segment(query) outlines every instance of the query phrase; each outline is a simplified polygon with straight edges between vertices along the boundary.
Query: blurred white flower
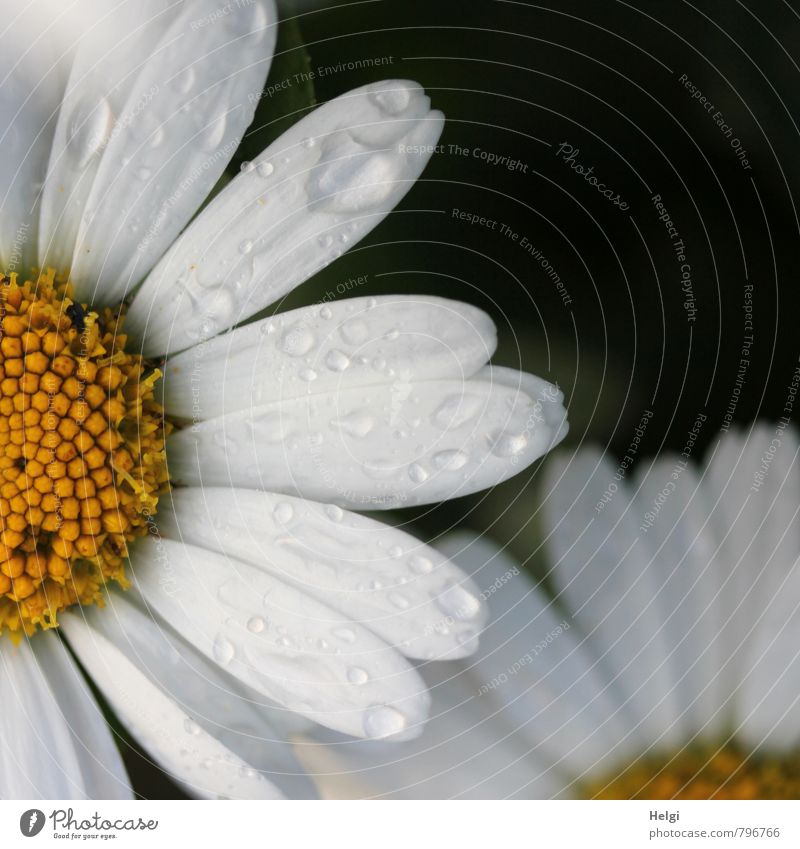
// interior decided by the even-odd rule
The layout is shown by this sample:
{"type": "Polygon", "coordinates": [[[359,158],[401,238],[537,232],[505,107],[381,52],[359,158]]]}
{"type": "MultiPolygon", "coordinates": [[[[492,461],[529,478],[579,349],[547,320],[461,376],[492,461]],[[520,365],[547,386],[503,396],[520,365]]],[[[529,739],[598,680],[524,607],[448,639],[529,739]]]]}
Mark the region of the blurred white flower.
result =
{"type": "Polygon", "coordinates": [[[516,563],[486,540],[456,535],[443,548],[484,590],[492,615],[475,658],[436,666],[428,679],[433,696],[432,717],[421,738],[392,748],[328,736],[320,746],[307,739],[301,755],[326,796],[522,798],[579,797],[640,798],[796,798],[798,787],[800,668],[797,646],[800,621],[799,456],[798,434],[783,425],[724,435],[701,469],[681,455],[641,462],[629,481],[616,477],[617,465],[592,448],[547,461],[542,515],[551,565],[548,577],[557,601],[540,585],[534,585],[516,563]]]}
{"type": "Polygon", "coordinates": [[[229,161],[251,120],[268,71],[277,27],[270,0],[242,4],[130,2],[109,8],[89,1],[62,8],[43,1],[15,10],[0,42],[10,72],[0,86],[0,109],[7,125],[0,164],[0,248],[9,312],[2,387],[4,487],[0,626],[24,639],[3,641],[0,797],[127,797],[130,787],[106,724],[59,637],[60,632],[121,720],[168,774],[198,796],[269,797],[313,792],[284,739],[313,721],[353,736],[410,738],[420,733],[429,705],[427,688],[410,660],[464,657],[474,650],[486,613],[470,582],[455,565],[404,532],[347,511],[434,502],[486,488],[525,468],[566,434],[565,414],[558,389],[530,375],[486,366],[495,346],[495,327],[483,312],[455,301],[421,297],[355,298],[321,303],[232,330],[336,258],[380,222],[418,179],[442,130],[443,117],[413,82],[392,81],[364,86],[312,111],[263,152],[192,220],[229,161]],[[163,440],[152,395],[158,367],[164,372],[163,410],[179,427],[165,444],[173,491],[156,502],[163,440]],[[134,590],[103,590],[129,545],[134,590]],[[129,303],[122,337],[110,311],[129,303]],[[55,268],[26,286],[20,282],[35,268],[55,268]],[[64,606],[106,598],[106,609],[64,606]]]}

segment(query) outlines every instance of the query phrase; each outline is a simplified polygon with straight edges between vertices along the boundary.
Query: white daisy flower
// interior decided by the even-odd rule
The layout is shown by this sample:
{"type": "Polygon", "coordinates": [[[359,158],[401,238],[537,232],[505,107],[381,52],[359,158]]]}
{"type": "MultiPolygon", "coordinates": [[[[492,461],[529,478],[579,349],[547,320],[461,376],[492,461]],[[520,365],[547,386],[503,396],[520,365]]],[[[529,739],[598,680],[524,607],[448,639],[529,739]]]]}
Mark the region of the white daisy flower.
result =
{"type": "Polygon", "coordinates": [[[495,328],[485,313],[459,302],[427,297],[356,298],[326,302],[233,329],[301,283],[374,228],[412,186],[426,164],[444,124],[419,86],[403,80],[368,85],[322,106],[292,126],[189,222],[224,170],[251,119],[267,74],[276,31],[275,9],[268,0],[224,6],[204,0],[175,4],[139,0],[117,5],[32,3],[8,13],[0,45],[10,71],[0,85],[0,107],[6,125],[0,162],[0,256],[3,265],[0,406],[0,578],[1,797],[126,797],[132,792],[110,733],[60,635],[138,743],[195,796],[269,797],[312,793],[286,739],[314,722],[356,737],[408,739],[421,732],[430,700],[412,661],[466,656],[473,651],[486,614],[470,582],[455,565],[405,532],[350,512],[440,501],[493,485],[529,465],[567,432],[561,392],[536,377],[486,365],[495,348],[495,328]]]}
{"type": "Polygon", "coordinates": [[[543,516],[551,568],[547,578],[555,596],[529,579],[518,563],[484,539],[451,537],[443,550],[472,574],[493,612],[476,657],[436,667],[429,680],[434,700],[430,722],[421,738],[389,749],[379,744],[326,737],[324,746],[308,741],[301,755],[326,796],[526,798],[796,798],[800,776],[800,667],[797,634],[800,627],[800,542],[797,535],[800,504],[800,441],[786,423],[723,436],[701,469],[682,456],[664,456],[650,463],[642,461],[629,480],[599,451],[587,450],[548,461],[543,516]]]}

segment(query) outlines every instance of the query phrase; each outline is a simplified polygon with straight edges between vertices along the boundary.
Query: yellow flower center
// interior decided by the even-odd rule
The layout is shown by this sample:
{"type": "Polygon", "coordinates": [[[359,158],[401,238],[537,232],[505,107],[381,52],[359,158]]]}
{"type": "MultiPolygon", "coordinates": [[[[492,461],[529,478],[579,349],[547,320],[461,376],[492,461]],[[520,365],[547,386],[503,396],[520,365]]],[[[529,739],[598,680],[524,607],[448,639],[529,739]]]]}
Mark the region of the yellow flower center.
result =
{"type": "Polygon", "coordinates": [[[640,759],[616,774],[587,784],[585,795],[589,798],[606,799],[648,799],[653,800],[690,799],[797,799],[800,795],[800,756],[796,751],[784,759],[744,752],[731,743],[718,747],[687,748],[672,756],[667,755],[640,759]]]}
{"type": "Polygon", "coordinates": [[[126,336],[121,332],[125,308],[94,313],[70,299],[71,287],[49,271],[33,282],[18,283],[15,273],[0,282],[0,631],[17,639],[38,629],[57,627],[57,612],[75,604],[102,603],[104,584],[111,579],[126,587],[125,565],[129,542],[147,532],[161,494],[168,486],[164,441],[170,427],[154,398],[153,387],[162,374],[139,355],[125,353],[126,336]]]}

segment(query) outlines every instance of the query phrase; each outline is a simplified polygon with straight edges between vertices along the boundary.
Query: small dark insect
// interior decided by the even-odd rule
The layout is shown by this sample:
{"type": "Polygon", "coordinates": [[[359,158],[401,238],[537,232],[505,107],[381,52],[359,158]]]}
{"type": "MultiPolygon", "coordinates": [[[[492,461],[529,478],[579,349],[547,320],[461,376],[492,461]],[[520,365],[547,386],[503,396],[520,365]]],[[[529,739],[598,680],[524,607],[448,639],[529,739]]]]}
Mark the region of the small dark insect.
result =
{"type": "Polygon", "coordinates": [[[83,332],[85,328],[85,313],[81,305],[77,303],[72,303],[65,311],[66,313],[71,320],[73,324],[79,332],[83,332]]]}

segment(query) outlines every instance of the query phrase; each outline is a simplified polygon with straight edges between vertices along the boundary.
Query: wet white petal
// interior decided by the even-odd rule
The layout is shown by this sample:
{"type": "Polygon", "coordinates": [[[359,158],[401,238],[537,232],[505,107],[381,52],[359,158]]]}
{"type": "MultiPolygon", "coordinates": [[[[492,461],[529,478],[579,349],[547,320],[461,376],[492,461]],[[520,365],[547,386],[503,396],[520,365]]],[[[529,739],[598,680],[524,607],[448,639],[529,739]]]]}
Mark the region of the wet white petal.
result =
{"type": "Polygon", "coordinates": [[[202,655],[174,632],[169,625],[147,611],[139,594],[132,589],[126,592],[110,591],[107,606],[102,612],[88,615],[91,625],[118,648],[127,658],[201,727],[250,766],[258,770],[289,798],[309,798],[314,796],[313,786],[296,760],[288,741],[289,735],[308,729],[313,724],[287,710],[269,702],[224,672],[218,664],[202,655]]]}
{"type": "Polygon", "coordinates": [[[43,263],[64,269],[71,266],[71,278],[78,295],[96,304],[117,302],[148,271],[190,218],[221,174],[253,116],[257,98],[267,74],[276,32],[275,10],[271,0],[222,7],[214,0],[168,6],[160,0],[121,3],[111,13],[99,6],[90,17],[75,59],[56,128],[42,203],[40,254],[43,263]]]}
{"type": "Polygon", "coordinates": [[[62,627],[81,662],[101,688],[113,709],[140,743],[174,778],[187,787],[192,794],[204,798],[224,797],[262,799],[282,798],[277,788],[200,727],[187,713],[93,625],[98,618],[98,608],[92,608],[84,618],[81,613],[68,612],[61,617],[62,627]]]}
{"type": "Polygon", "coordinates": [[[366,627],[407,656],[426,659],[466,656],[477,648],[477,636],[485,621],[485,611],[470,580],[443,556],[407,533],[332,505],[323,505],[289,496],[253,491],[209,487],[176,489],[159,512],[158,523],[161,534],[246,561],[275,576],[366,627]]]}
{"type": "Polygon", "coordinates": [[[494,705],[487,699],[478,695],[478,687],[470,672],[455,664],[445,663],[426,666],[425,677],[433,696],[432,715],[422,735],[414,741],[393,744],[346,740],[329,733],[297,741],[298,755],[316,781],[324,798],[455,799],[543,799],[555,797],[565,791],[566,780],[550,765],[531,755],[528,743],[512,732],[493,711],[494,705]]]}
{"type": "Polygon", "coordinates": [[[407,381],[399,375],[384,384],[344,389],[268,404],[199,423],[174,434],[167,443],[171,478],[184,484],[231,485],[291,493],[362,509],[381,509],[445,500],[492,486],[519,472],[550,449],[567,432],[561,392],[549,384],[530,377],[541,388],[536,396],[527,394],[529,378],[507,370],[493,370],[485,376],[467,380],[407,381]],[[522,390],[506,384],[513,374],[522,390]]]}
{"type": "Polygon", "coordinates": [[[270,146],[209,205],[152,271],[131,304],[126,329],[142,338],[147,356],[180,350],[239,323],[297,286],[374,228],[401,199],[421,173],[442,130],[443,116],[429,109],[429,100],[418,85],[404,80],[371,84],[339,97],[317,109],[296,124],[270,146]]]}
{"type": "Polygon", "coordinates": [[[82,676],[55,634],[38,634],[36,652],[26,641],[15,647],[8,639],[0,652],[0,693],[3,709],[0,719],[2,750],[0,761],[0,799],[56,799],[111,798],[124,799],[132,797],[124,767],[102,712],[91,696],[82,676]]]}
{"type": "Polygon", "coordinates": [[[354,736],[410,738],[420,733],[430,700],[420,677],[401,655],[363,627],[263,571],[241,561],[167,539],[140,540],[134,551],[133,566],[134,576],[148,604],[167,620],[188,642],[228,672],[263,695],[311,719],[354,736]]]}
{"type": "Polygon", "coordinates": [[[268,402],[350,387],[386,382],[389,373],[407,381],[438,378],[470,378],[491,356],[497,343],[493,321],[479,309],[454,301],[431,297],[410,296],[360,297],[298,309],[236,329],[170,358],[165,368],[164,397],[167,410],[172,415],[194,419],[205,419],[268,402]],[[310,383],[307,378],[310,369],[318,376],[310,383]]]}

